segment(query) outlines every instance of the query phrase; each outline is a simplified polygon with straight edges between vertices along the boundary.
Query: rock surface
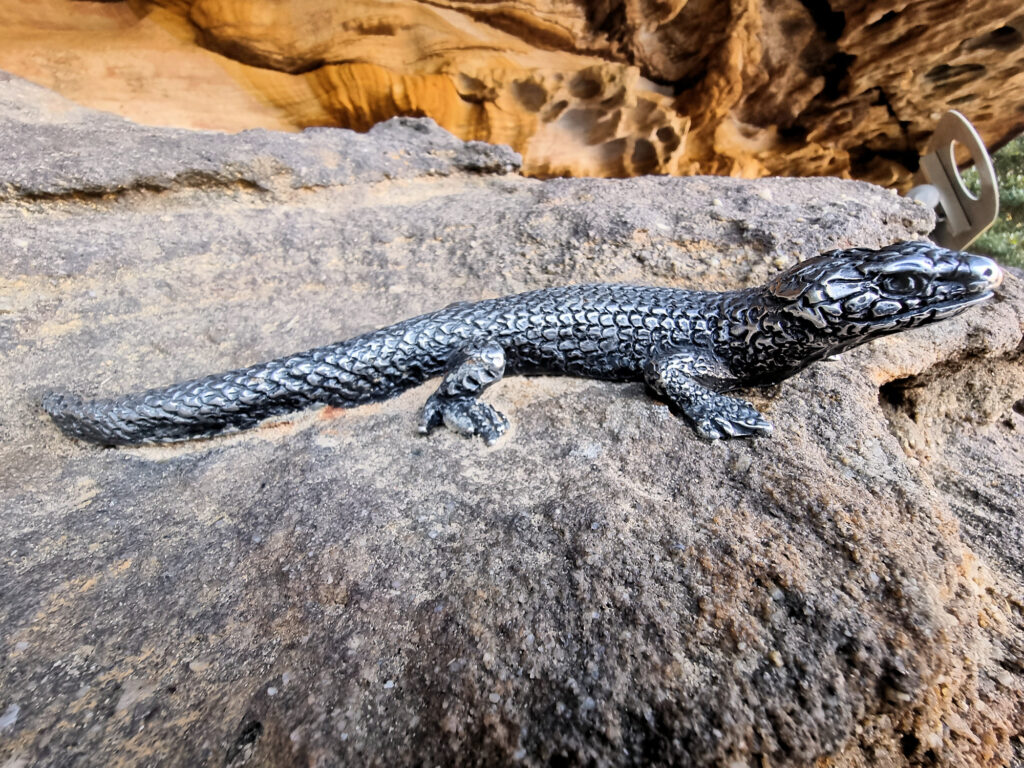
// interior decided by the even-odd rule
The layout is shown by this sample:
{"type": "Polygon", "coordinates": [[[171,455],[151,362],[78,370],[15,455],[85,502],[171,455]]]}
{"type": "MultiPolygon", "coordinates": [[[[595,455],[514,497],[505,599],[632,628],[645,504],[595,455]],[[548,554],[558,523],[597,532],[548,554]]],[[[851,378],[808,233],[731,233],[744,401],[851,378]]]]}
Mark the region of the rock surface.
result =
{"type": "Polygon", "coordinates": [[[462,138],[509,144],[522,153],[527,175],[613,176],[708,173],[746,177],[820,175],[846,176],[906,188],[941,113],[954,108],[966,113],[992,148],[1024,130],[1024,19],[1019,0],[835,0],[829,3],[800,0],[605,0],[495,0],[489,3],[460,0],[140,0],[109,3],[37,0],[0,6],[0,66],[54,88],[73,99],[147,123],[206,128],[341,126],[363,131],[395,115],[429,116],[462,138]]]}
{"type": "Polygon", "coordinates": [[[513,421],[513,432],[492,449],[449,433],[415,435],[416,414],[430,387],[361,409],[312,411],[238,435],[171,447],[106,450],[66,440],[40,412],[38,399],[51,388],[98,396],[139,389],[315,346],[451,302],[572,281],[621,280],[720,289],[752,284],[819,250],[922,236],[932,224],[923,208],[866,184],[828,179],[743,181],[711,178],[535,181],[509,171],[516,157],[503,148],[463,145],[428,121],[393,121],[364,136],[345,131],[227,136],[147,128],[77,108],[18,79],[0,79],[0,143],[15,150],[0,168],[0,510],[0,765],[755,765],[1003,765],[1022,758],[1024,595],[1020,497],[1024,486],[1024,284],[1009,275],[996,301],[948,322],[872,343],[752,397],[777,425],[774,440],[705,443],[636,386],[559,378],[502,380],[490,397],[513,421]]]}

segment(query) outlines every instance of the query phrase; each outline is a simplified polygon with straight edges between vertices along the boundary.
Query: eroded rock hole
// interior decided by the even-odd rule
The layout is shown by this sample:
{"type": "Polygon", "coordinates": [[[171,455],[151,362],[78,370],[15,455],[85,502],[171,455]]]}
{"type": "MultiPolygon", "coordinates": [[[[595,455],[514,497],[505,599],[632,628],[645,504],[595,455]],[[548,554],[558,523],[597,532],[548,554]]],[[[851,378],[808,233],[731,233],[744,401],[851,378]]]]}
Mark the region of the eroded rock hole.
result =
{"type": "Polygon", "coordinates": [[[237,737],[228,749],[225,759],[225,766],[238,765],[244,764],[251,755],[253,747],[263,733],[263,726],[260,721],[253,719],[245,722],[241,728],[237,737]]]}
{"type": "Polygon", "coordinates": [[[621,115],[619,110],[606,115],[597,110],[585,109],[570,109],[561,117],[561,124],[574,133],[585,138],[588,144],[599,144],[613,139],[616,135],[621,115]]]}
{"type": "Polygon", "coordinates": [[[929,26],[925,24],[920,24],[912,27],[906,31],[895,40],[890,43],[890,47],[897,47],[908,43],[920,37],[925,32],[929,30],[929,26]]]}
{"type": "Polygon", "coordinates": [[[488,101],[493,101],[497,95],[493,88],[489,87],[482,81],[477,78],[461,73],[457,77],[457,93],[462,100],[472,103],[482,103],[488,101]]]}
{"type": "Polygon", "coordinates": [[[879,387],[879,404],[885,409],[905,411],[912,419],[914,414],[914,404],[907,391],[917,387],[914,377],[904,377],[885,383],[879,387]]]}
{"type": "Polygon", "coordinates": [[[822,97],[833,100],[841,95],[843,86],[848,74],[849,69],[856,57],[843,53],[836,53],[823,65],[821,73],[824,77],[824,85],[822,91],[822,97]]]}
{"type": "Polygon", "coordinates": [[[846,18],[845,13],[832,10],[832,4],[827,0],[800,0],[811,16],[816,25],[824,34],[826,41],[835,42],[840,38],[845,28],[846,18]]]}
{"type": "Polygon", "coordinates": [[[512,86],[512,91],[514,96],[528,111],[535,112],[539,111],[547,100],[548,95],[546,90],[540,85],[534,82],[528,81],[515,81],[512,86]]]}
{"type": "Polygon", "coordinates": [[[946,64],[941,64],[929,70],[925,75],[925,78],[939,84],[947,83],[953,80],[981,73],[985,71],[985,67],[979,64],[968,64],[953,66],[946,64]]]}
{"type": "Polygon", "coordinates": [[[570,93],[576,98],[583,100],[588,100],[593,98],[599,94],[602,89],[602,85],[600,81],[591,75],[585,72],[579,72],[569,84],[570,93]]]}
{"type": "Polygon", "coordinates": [[[657,130],[656,135],[658,141],[662,143],[668,153],[673,153],[679,146],[682,140],[672,126],[663,126],[657,130]]]}
{"type": "Polygon", "coordinates": [[[916,753],[920,745],[920,741],[914,734],[904,734],[901,738],[901,747],[903,754],[907,757],[909,757],[916,753]]]}
{"type": "Polygon", "coordinates": [[[871,23],[868,28],[877,32],[881,28],[892,22],[900,16],[896,11],[888,11],[876,21],[871,23]]]}
{"type": "Polygon", "coordinates": [[[634,145],[631,160],[634,173],[642,175],[650,174],[658,168],[659,162],[657,153],[653,145],[645,139],[638,139],[634,145]]]}
{"type": "Polygon", "coordinates": [[[1019,30],[1011,26],[1003,26],[986,34],[966,40],[963,46],[965,50],[975,50],[983,48],[1006,52],[1012,51],[1024,45],[1024,37],[1019,30]]]}

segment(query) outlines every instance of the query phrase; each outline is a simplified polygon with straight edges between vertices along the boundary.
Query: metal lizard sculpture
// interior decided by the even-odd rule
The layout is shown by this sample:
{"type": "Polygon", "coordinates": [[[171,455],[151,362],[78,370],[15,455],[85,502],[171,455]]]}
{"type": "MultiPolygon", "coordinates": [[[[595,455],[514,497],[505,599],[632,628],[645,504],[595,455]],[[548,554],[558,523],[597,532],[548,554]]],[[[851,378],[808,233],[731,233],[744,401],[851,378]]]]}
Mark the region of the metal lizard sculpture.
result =
{"type": "Polygon", "coordinates": [[[644,380],[651,391],[688,419],[699,434],[710,439],[770,434],[772,427],[750,403],[722,393],[736,388],[771,385],[795,374],[812,363],[884,335],[947,318],[990,298],[1003,277],[1000,268],[989,258],[945,250],[924,242],[907,242],[876,250],[856,249],[833,251],[793,266],[761,287],[725,292],[708,292],[617,284],[596,284],[551,288],[472,303],[460,303],[343,341],[246,368],[123,397],[86,402],[69,395],[49,394],[43,405],[65,434],[103,445],[174,442],[253,427],[265,418],[322,403],[345,408],[387,399],[440,374],[444,377],[423,408],[419,428],[424,434],[443,424],[463,435],[479,435],[490,445],[508,429],[508,419],[478,397],[505,374],[561,374],[617,381],[644,380]]]}

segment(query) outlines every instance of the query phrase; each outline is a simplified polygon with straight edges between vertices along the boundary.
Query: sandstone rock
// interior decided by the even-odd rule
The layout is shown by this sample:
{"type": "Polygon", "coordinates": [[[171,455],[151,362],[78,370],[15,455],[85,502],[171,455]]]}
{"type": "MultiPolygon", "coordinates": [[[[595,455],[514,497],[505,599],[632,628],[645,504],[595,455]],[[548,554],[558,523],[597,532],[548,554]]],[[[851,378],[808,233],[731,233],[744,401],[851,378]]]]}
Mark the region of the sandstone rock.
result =
{"type": "Polygon", "coordinates": [[[734,176],[823,175],[853,177],[906,189],[940,114],[955,107],[973,120],[990,146],[997,147],[1024,128],[1024,18],[1018,0],[953,3],[943,0],[845,0],[828,4],[801,0],[710,2],[625,0],[591,3],[574,0],[475,3],[462,0],[247,0],[141,0],[104,4],[41,0],[0,9],[0,66],[46,84],[89,106],[107,108],[147,123],[209,128],[333,125],[362,130],[396,115],[426,115],[463,138],[509,144],[523,154],[525,173],[540,176],[612,176],[709,173],[734,176]]]}
{"type": "Polygon", "coordinates": [[[227,136],[147,128],[70,106],[19,80],[0,81],[0,143],[17,150],[0,169],[0,351],[0,494],[4,524],[0,537],[0,765],[649,765],[797,765],[1004,764],[1020,758],[1024,643],[1021,525],[1024,284],[1009,275],[997,301],[939,325],[878,341],[752,397],[777,425],[775,439],[716,444],[701,441],[638,387],[568,379],[507,379],[491,397],[513,419],[513,432],[492,450],[450,433],[415,435],[416,412],[428,388],[361,409],[311,411],[240,435],[168,447],[108,451],[64,439],[37,407],[42,392],[60,387],[95,396],[138,389],[322,344],[448,302],[573,281],[602,279],[723,288],[752,284],[819,250],[922,236],[932,224],[923,208],[869,185],[832,179],[739,181],[713,178],[538,181],[499,171],[514,160],[506,150],[462,145],[428,121],[396,120],[364,136],[345,131],[227,136]]]}
{"type": "MultiPolygon", "coordinates": [[[[197,46],[188,21],[162,8],[139,17],[125,2],[72,2],[68,0],[41,0],[37,2],[0,2],[0,69],[11,71],[55,90],[81,104],[118,113],[142,123],[235,131],[256,127],[293,131],[298,112],[288,114],[267,95],[283,88],[297,95],[296,101],[312,100],[289,75],[248,67],[197,46]]],[[[319,110],[303,117],[314,122],[323,113],[319,110]]]]}

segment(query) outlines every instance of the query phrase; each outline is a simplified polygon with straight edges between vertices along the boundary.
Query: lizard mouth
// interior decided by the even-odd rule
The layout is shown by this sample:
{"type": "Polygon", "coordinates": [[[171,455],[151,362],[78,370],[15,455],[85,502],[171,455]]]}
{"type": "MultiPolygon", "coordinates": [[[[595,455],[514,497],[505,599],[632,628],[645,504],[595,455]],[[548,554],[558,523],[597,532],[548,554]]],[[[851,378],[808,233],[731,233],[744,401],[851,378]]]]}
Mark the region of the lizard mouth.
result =
{"type": "Polygon", "coordinates": [[[922,319],[941,319],[953,316],[969,308],[985,302],[994,297],[994,291],[989,290],[979,294],[964,296],[933,304],[914,308],[901,313],[895,314],[890,318],[879,319],[879,325],[887,325],[887,320],[896,321],[922,319]]]}
{"type": "Polygon", "coordinates": [[[994,297],[995,293],[992,289],[968,300],[963,304],[966,306],[971,306],[988,300],[994,297]]]}
{"type": "Polygon", "coordinates": [[[979,294],[960,297],[923,308],[925,310],[934,309],[939,310],[968,308],[984,302],[994,297],[994,291],[989,290],[979,294]]]}

